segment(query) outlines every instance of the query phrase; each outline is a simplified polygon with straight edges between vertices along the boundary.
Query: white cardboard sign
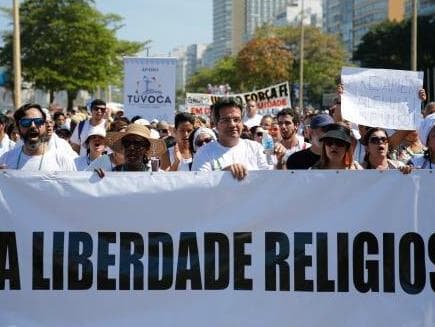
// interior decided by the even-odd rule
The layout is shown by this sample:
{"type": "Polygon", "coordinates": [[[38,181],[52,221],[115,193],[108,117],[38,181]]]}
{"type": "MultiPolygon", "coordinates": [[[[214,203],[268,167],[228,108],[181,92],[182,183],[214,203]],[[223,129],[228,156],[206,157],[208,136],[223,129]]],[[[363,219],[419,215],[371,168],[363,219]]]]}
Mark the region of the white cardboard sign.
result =
{"type": "Polygon", "coordinates": [[[415,130],[419,124],[421,117],[421,101],[418,96],[418,92],[423,86],[423,72],[406,71],[382,69],[372,69],[348,67],[343,67],[341,76],[344,87],[341,107],[343,118],[354,123],[372,127],[379,127],[391,129],[406,130],[415,130]]]}

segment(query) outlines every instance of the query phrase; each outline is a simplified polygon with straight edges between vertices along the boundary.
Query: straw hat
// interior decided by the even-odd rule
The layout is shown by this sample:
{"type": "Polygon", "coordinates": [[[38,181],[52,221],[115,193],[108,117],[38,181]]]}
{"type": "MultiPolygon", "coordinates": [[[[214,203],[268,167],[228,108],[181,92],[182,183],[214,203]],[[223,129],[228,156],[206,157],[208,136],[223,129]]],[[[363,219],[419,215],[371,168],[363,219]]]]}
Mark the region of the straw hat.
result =
{"type": "Polygon", "coordinates": [[[151,146],[148,152],[147,150],[147,156],[159,156],[163,154],[167,150],[164,141],[158,139],[154,139],[150,137],[150,130],[145,126],[137,124],[131,124],[127,126],[127,127],[125,132],[109,132],[106,137],[106,145],[113,149],[123,149],[121,142],[122,138],[128,135],[136,135],[144,138],[148,140],[151,146]]]}

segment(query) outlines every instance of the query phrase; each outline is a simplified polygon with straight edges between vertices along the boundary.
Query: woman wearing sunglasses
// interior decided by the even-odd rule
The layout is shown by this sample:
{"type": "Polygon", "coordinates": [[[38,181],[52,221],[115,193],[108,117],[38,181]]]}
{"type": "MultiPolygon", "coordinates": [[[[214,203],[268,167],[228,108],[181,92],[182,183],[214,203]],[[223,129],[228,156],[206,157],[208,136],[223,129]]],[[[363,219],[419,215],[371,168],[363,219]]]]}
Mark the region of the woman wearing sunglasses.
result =
{"type": "Polygon", "coordinates": [[[353,156],[352,139],[350,129],[340,124],[330,124],[330,130],[323,135],[320,139],[322,146],[321,156],[319,160],[312,168],[315,169],[331,169],[340,170],[342,169],[357,170],[362,168],[357,162],[353,161],[353,156]]]}
{"type": "Polygon", "coordinates": [[[366,169],[376,169],[380,170],[399,169],[402,173],[407,174],[411,172],[411,167],[398,160],[388,159],[389,149],[389,140],[387,132],[381,128],[370,128],[365,134],[363,142],[366,147],[366,152],[362,166],[366,169]]]}
{"type": "Polygon", "coordinates": [[[149,163],[151,157],[159,157],[167,150],[163,140],[150,138],[150,130],[145,126],[137,124],[131,124],[126,128],[125,132],[108,133],[106,140],[106,144],[110,147],[116,149],[121,149],[124,154],[124,163],[113,168],[112,171],[151,171],[149,163]]]}
{"type": "MultiPolygon", "coordinates": [[[[194,129],[192,133],[190,134],[189,139],[190,150],[192,154],[193,157],[196,152],[197,152],[199,148],[209,143],[214,142],[217,140],[216,133],[215,135],[214,131],[208,128],[204,127],[199,127],[195,129],[194,129]]],[[[189,168],[191,169],[191,163],[189,168]]]]}

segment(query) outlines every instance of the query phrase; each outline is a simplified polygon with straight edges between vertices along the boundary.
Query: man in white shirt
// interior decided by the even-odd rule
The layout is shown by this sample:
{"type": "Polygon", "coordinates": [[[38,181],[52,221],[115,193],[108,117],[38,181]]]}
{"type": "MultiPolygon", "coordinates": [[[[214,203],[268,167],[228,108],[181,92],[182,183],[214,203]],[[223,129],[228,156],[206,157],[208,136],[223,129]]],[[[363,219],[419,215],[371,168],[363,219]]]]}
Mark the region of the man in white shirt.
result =
{"type": "Polygon", "coordinates": [[[70,140],[74,150],[81,155],[86,155],[87,149],[81,144],[87,139],[89,131],[91,127],[99,126],[106,127],[106,119],[104,119],[106,111],[106,104],[103,100],[97,99],[91,102],[91,118],[88,120],[80,122],[75,128],[70,140]]]}
{"type": "Polygon", "coordinates": [[[61,138],[54,133],[54,122],[49,112],[44,110],[46,117],[46,132],[47,136],[48,148],[51,150],[63,152],[66,155],[70,156],[73,160],[77,158],[78,154],[73,150],[71,145],[65,140],[61,138]]]}
{"type": "Polygon", "coordinates": [[[213,106],[212,113],[218,134],[218,142],[211,142],[201,147],[194,157],[192,167],[192,171],[204,171],[229,170],[236,179],[241,180],[245,178],[248,170],[267,170],[273,168],[267,162],[262,145],[257,142],[240,138],[243,127],[242,119],[243,115],[243,107],[237,100],[223,98],[213,106]]]}
{"type": "Polygon", "coordinates": [[[6,152],[14,148],[16,143],[11,140],[10,139],[6,133],[6,129],[8,121],[8,119],[5,115],[1,114],[0,115],[0,156],[6,152]]]}
{"type": "Polygon", "coordinates": [[[306,143],[303,136],[297,134],[298,129],[300,122],[299,116],[293,109],[289,108],[283,108],[277,115],[277,119],[280,130],[281,138],[282,136],[281,142],[276,145],[275,151],[281,155],[277,155],[277,169],[284,169],[288,158],[294,153],[298,151],[304,150],[310,147],[312,145],[310,143],[306,143]]]}
{"type": "Polygon", "coordinates": [[[75,171],[75,165],[71,158],[60,153],[49,149],[46,140],[46,127],[45,125],[46,115],[38,104],[26,104],[19,108],[14,114],[14,118],[18,128],[21,137],[23,141],[23,145],[15,148],[3,154],[0,158],[0,168],[15,169],[31,171],[75,171]]]}
{"type": "Polygon", "coordinates": [[[255,126],[259,126],[261,125],[262,115],[257,114],[257,105],[255,101],[254,100],[250,100],[249,102],[248,100],[246,107],[247,109],[246,114],[244,117],[243,124],[249,128],[251,128],[255,126]]]}

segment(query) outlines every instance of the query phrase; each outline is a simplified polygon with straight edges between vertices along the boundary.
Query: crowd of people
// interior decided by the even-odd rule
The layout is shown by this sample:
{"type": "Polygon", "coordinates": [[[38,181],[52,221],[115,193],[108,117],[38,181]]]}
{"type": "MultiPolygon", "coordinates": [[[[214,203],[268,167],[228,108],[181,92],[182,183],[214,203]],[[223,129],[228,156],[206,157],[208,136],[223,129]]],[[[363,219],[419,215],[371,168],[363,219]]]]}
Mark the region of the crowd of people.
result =
{"type": "MultiPolygon", "coordinates": [[[[435,162],[435,103],[431,102],[422,108],[423,120],[420,127],[414,131],[392,131],[381,128],[356,125],[344,120],[341,115],[341,103],[339,95],[328,112],[316,112],[312,110],[299,111],[291,108],[282,109],[275,115],[258,115],[256,101],[250,101],[245,105],[230,97],[222,98],[212,106],[208,118],[200,117],[184,112],[176,114],[174,122],[147,120],[139,116],[128,119],[121,110],[110,112],[104,101],[97,99],[90,104],[90,111],[72,115],[60,109],[48,110],[37,104],[25,104],[9,115],[0,115],[0,168],[33,171],[93,171],[103,178],[108,171],[230,171],[236,180],[243,180],[250,170],[343,169],[355,170],[366,169],[376,169],[380,170],[397,169],[406,174],[415,169],[431,169],[435,162]]],[[[419,90],[419,96],[422,102],[426,101],[425,90],[419,90]]]]}

